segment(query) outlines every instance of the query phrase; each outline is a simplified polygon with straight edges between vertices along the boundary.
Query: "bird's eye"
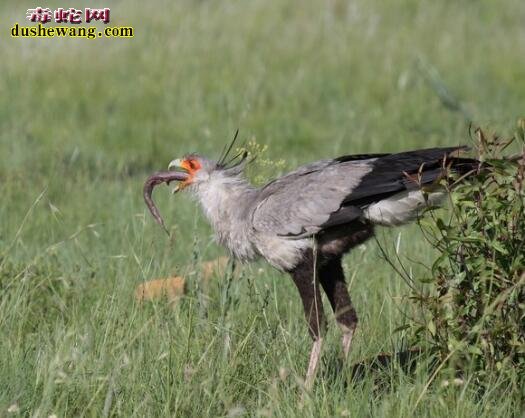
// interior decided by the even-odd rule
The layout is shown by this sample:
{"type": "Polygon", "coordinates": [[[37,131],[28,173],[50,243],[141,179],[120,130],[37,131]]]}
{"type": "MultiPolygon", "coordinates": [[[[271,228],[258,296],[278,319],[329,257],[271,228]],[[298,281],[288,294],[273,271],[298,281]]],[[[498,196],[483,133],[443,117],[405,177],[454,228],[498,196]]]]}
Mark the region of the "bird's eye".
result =
{"type": "Polygon", "coordinates": [[[200,163],[197,161],[193,159],[188,159],[187,162],[191,170],[196,170],[200,169],[200,163]]]}

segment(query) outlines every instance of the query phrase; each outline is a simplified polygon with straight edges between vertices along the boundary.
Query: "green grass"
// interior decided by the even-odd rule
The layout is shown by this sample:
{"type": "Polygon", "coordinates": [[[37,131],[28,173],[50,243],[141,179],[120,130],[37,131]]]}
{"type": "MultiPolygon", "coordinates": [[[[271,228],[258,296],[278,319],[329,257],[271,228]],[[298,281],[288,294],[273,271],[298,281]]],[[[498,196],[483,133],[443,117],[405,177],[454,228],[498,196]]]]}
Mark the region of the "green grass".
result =
{"type": "MultiPolygon", "coordinates": [[[[364,1],[291,2],[279,1],[152,1],[143,13],[140,1],[88,2],[111,7],[112,25],[134,26],[136,38],[88,41],[77,39],[10,39],[9,28],[16,22],[25,25],[25,10],[38,5],[27,0],[1,3],[0,127],[0,416],[61,416],[258,416],[518,416],[522,408],[520,395],[496,380],[494,390],[479,396],[471,384],[445,387],[434,381],[423,360],[414,374],[405,374],[396,367],[366,374],[363,380],[350,381],[350,367],[335,375],[328,372],[337,361],[339,332],[333,325],[325,348],[323,372],[313,392],[301,401],[300,379],[304,374],[310,345],[298,296],[289,279],[260,263],[245,269],[242,278],[233,280],[227,292],[226,278],[216,277],[206,289],[198,290],[198,262],[224,253],[211,240],[211,231],[186,195],[171,196],[164,187],[156,191],[156,199],[175,235],[171,242],[146,212],[140,192],[145,177],[190,150],[214,157],[238,127],[242,138],[255,137],[259,143],[269,145],[268,157],[285,160],[290,168],[307,161],[346,153],[381,152],[468,142],[466,117],[507,135],[525,109],[525,9],[522,1],[364,1]],[[142,281],[186,271],[191,292],[174,310],[160,302],[141,307],[133,302],[134,287],[142,281]],[[463,111],[451,110],[442,99],[450,94],[463,111]],[[6,412],[15,403],[19,413],[6,412]]],[[[352,294],[361,320],[351,357],[353,363],[402,346],[402,334],[393,332],[411,308],[404,298],[406,286],[380,258],[376,244],[371,241],[345,258],[352,294]]],[[[380,231],[379,239],[388,245],[400,236],[400,254],[428,264],[435,257],[415,225],[392,231],[380,231]]],[[[419,263],[408,262],[417,277],[426,273],[419,263]]],[[[46,7],[65,7],[61,2],[49,1],[46,7]]],[[[88,3],[80,0],[71,7],[83,8],[88,3]]]]}

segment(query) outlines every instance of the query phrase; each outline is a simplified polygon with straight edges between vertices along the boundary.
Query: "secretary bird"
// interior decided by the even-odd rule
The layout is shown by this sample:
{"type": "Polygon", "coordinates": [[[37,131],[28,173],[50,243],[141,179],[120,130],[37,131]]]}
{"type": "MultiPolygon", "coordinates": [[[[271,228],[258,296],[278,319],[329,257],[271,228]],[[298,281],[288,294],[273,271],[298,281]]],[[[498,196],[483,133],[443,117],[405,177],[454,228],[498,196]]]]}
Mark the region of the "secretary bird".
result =
{"type": "Polygon", "coordinates": [[[395,226],[404,224],[417,217],[419,212],[428,205],[438,205],[446,193],[436,185],[448,169],[465,175],[475,170],[479,162],[473,159],[455,157],[451,154],[465,147],[434,148],[391,154],[346,155],[335,159],[317,161],[303,166],[258,188],[251,185],[243,176],[245,165],[249,160],[245,152],[225,162],[233,144],[217,162],[193,153],[171,161],[167,171],[157,173],[148,178],[144,186],[144,199],[154,218],[166,229],[163,221],[151,197],[154,186],[162,183],[179,182],[174,191],[188,190],[196,197],[213,228],[218,242],[226,247],[235,258],[244,262],[262,257],[275,268],[290,275],[300,295],[313,343],[305,383],[311,389],[318,366],[325,326],[320,287],[326,294],[342,332],[342,346],[344,358],[348,357],[358,318],[347,289],[342,264],[342,256],[374,235],[374,225],[395,226]]]}

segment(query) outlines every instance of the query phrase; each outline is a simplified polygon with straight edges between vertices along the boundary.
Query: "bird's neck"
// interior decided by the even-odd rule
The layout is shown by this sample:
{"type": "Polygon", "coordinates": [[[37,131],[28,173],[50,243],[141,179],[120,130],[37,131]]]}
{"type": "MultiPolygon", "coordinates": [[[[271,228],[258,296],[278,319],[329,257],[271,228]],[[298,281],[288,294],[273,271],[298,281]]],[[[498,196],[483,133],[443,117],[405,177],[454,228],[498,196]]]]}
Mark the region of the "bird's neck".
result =
{"type": "Polygon", "coordinates": [[[255,251],[250,239],[250,230],[246,221],[257,190],[247,181],[241,177],[226,176],[220,173],[213,173],[207,181],[200,184],[194,191],[214,231],[218,241],[225,246],[240,259],[251,259],[255,257],[255,251]]]}

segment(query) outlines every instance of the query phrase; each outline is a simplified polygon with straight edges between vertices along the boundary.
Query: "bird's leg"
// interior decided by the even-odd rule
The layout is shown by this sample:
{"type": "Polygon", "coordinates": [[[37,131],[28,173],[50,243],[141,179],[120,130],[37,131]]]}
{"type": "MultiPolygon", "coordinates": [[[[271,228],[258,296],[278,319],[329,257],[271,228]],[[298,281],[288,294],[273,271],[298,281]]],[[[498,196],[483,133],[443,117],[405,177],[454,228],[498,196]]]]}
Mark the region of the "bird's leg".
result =
{"type": "Polygon", "coordinates": [[[336,257],[327,261],[324,265],[320,266],[319,273],[319,279],[329,300],[335,315],[338,324],[343,332],[342,343],[344,360],[347,359],[351,346],[352,340],[358,321],[357,314],[352,304],[346,285],[340,257],[336,257]]]}
{"type": "Polygon", "coordinates": [[[342,342],[343,350],[343,357],[345,361],[348,357],[353,337],[357,324],[357,323],[352,327],[354,328],[348,328],[344,325],[340,323],[340,326],[343,332],[342,342]]]}
{"type": "Polygon", "coordinates": [[[300,294],[302,301],[305,314],[309,328],[309,333],[314,341],[311,352],[306,378],[305,385],[308,390],[312,387],[318,367],[321,351],[323,341],[322,336],[326,327],[318,279],[314,273],[315,269],[311,258],[307,256],[307,260],[295,268],[291,273],[292,278],[300,294]]]}
{"type": "Polygon", "coordinates": [[[305,385],[305,389],[309,390],[313,387],[313,383],[317,372],[323,341],[324,338],[320,337],[316,339],[315,338],[310,355],[309,363],[306,376],[305,385]]]}

